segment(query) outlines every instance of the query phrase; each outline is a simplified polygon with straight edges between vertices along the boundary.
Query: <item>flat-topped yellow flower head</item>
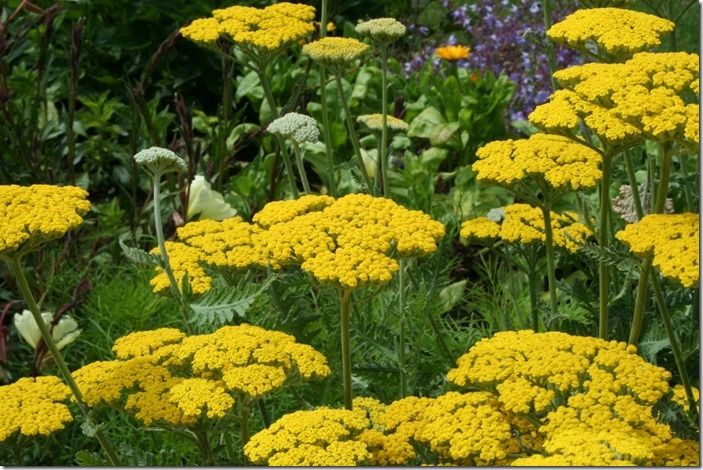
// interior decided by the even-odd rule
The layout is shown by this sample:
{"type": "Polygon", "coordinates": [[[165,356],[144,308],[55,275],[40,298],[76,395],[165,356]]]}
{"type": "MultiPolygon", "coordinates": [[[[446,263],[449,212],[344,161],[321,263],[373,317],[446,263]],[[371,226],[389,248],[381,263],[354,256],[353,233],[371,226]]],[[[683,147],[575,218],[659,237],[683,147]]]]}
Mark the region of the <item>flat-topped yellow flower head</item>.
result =
{"type": "MultiPolygon", "coordinates": [[[[461,226],[460,235],[462,239],[469,241],[488,241],[500,239],[509,244],[543,244],[547,238],[544,232],[544,218],[541,209],[525,204],[516,203],[503,208],[503,217],[498,222],[483,216],[465,221],[461,226]]],[[[591,234],[590,230],[578,221],[576,213],[565,213],[561,214],[552,212],[551,217],[554,245],[563,248],[572,253],[581,249],[591,234]]]]}
{"type": "Polygon", "coordinates": [[[439,58],[446,61],[453,62],[460,60],[467,59],[470,54],[470,48],[462,45],[446,45],[435,48],[435,53],[439,58]]]}
{"type": "Polygon", "coordinates": [[[314,29],[312,22],[315,14],[315,8],[309,5],[281,2],[261,9],[237,5],[227,8],[214,10],[212,17],[196,19],[188,26],[181,28],[180,33],[185,37],[197,43],[205,45],[212,45],[220,38],[224,38],[246,48],[250,48],[256,52],[269,54],[277,52],[310,36],[314,29]]]}
{"type": "Polygon", "coordinates": [[[314,410],[298,411],[283,416],[268,428],[254,435],[244,447],[244,452],[248,459],[256,465],[281,466],[355,466],[364,464],[372,457],[366,444],[357,438],[361,432],[370,427],[370,422],[363,410],[347,410],[322,407],[314,410]]]}
{"type": "Polygon", "coordinates": [[[376,42],[384,46],[389,44],[404,36],[408,29],[400,22],[393,18],[377,18],[362,22],[356,25],[355,29],[358,34],[369,37],[376,42]]]}
{"type": "MultiPolygon", "coordinates": [[[[182,283],[183,277],[187,275],[191,291],[195,294],[202,294],[210,290],[212,283],[212,279],[206,272],[203,265],[206,257],[202,251],[180,242],[176,242],[166,241],[165,245],[169,255],[169,261],[175,277],[180,289],[183,289],[182,283]]],[[[156,276],[150,280],[150,285],[152,286],[155,293],[162,293],[168,291],[171,285],[167,275],[162,268],[156,267],[156,276]]],[[[151,254],[159,254],[159,247],[156,247],[151,250],[151,254]]]]}
{"type": "Polygon", "coordinates": [[[369,46],[353,38],[337,37],[332,37],[328,36],[303,46],[303,52],[313,60],[326,66],[341,67],[347,65],[351,65],[368,51],[369,46]]]}
{"type": "MultiPolygon", "coordinates": [[[[379,113],[374,113],[372,114],[361,115],[357,117],[357,121],[374,131],[381,131],[383,126],[383,114],[379,113]]],[[[409,129],[409,125],[403,120],[386,114],[387,128],[392,131],[406,131],[409,129]]]]}
{"type": "Polygon", "coordinates": [[[576,191],[593,188],[602,176],[600,167],[601,157],[599,153],[585,145],[580,144],[568,138],[561,136],[537,133],[527,139],[498,141],[489,143],[478,149],[476,155],[480,159],[471,166],[477,173],[478,180],[511,188],[532,178],[538,178],[556,190],[576,191]]]}
{"type": "Polygon", "coordinates": [[[64,429],[65,425],[73,421],[71,413],[65,403],[71,395],[69,388],[56,376],[46,376],[34,378],[22,378],[8,385],[0,385],[0,443],[17,434],[28,437],[47,436],[64,429]]]}
{"type": "Polygon", "coordinates": [[[598,53],[615,58],[624,58],[638,52],[652,49],[660,45],[662,40],[662,36],[673,31],[674,23],[668,20],[652,15],[628,9],[610,8],[594,8],[590,9],[581,9],[569,15],[563,20],[553,25],[547,32],[548,37],[553,40],[579,50],[588,51],[589,46],[595,46],[598,53]]]}
{"type": "Polygon", "coordinates": [[[644,217],[637,223],[627,225],[624,230],[618,232],[615,237],[627,245],[632,252],[640,256],[653,254],[653,265],[666,277],[678,281],[685,287],[692,288],[698,285],[699,279],[699,215],[695,213],[684,213],[682,214],[651,214],[644,217]]]}
{"type": "Polygon", "coordinates": [[[82,217],[90,208],[90,203],[87,198],[88,193],[81,188],[72,186],[32,185],[33,186],[0,185],[0,259],[19,256],[37,249],[47,242],[61,237],[84,222],[82,217]]]}

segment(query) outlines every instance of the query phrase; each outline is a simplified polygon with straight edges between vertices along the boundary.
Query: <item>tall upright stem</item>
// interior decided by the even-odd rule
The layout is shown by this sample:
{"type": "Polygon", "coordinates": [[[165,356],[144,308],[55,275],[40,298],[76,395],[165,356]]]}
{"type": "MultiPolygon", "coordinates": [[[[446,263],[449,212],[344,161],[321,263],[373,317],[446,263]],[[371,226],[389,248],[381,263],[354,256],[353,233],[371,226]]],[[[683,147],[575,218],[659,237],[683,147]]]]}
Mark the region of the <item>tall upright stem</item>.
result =
{"type": "MultiPolygon", "coordinates": [[[[255,70],[261,82],[265,97],[274,117],[275,118],[279,118],[280,114],[273,95],[272,90],[263,66],[257,64],[255,70]]],[[[298,198],[298,189],[294,177],[293,167],[284,141],[282,137],[277,135],[276,138],[283,160],[292,193],[294,198],[298,198]]]]}
{"type": "Polygon", "coordinates": [[[555,54],[553,45],[550,39],[546,37],[547,32],[551,26],[551,17],[552,9],[551,0],[542,0],[543,19],[545,31],[546,49],[548,61],[550,79],[552,86],[552,91],[557,91],[557,86],[553,75],[557,67],[555,54]]]}
{"type": "Polygon", "coordinates": [[[242,447],[246,445],[250,438],[249,433],[249,412],[248,399],[244,397],[240,402],[240,438],[242,447]]]}
{"type": "Polygon", "coordinates": [[[71,391],[84,418],[94,431],[96,439],[98,440],[112,466],[120,466],[120,463],[110,444],[94,421],[83,399],[82,394],[70,372],[59,349],[57,347],[41,315],[39,307],[35,300],[21,266],[19,258],[9,258],[6,262],[17,282],[22,294],[39,329],[40,333],[58,368],[61,375],[71,391]]]}
{"type": "Polygon", "coordinates": [[[555,257],[552,225],[551,216],[551,203],[547,202],[542,206],[542,208],[545,227],[545,246],[546,250],[548,278],[550,301],[550,307],[552,314],[557,315],[557,309],[556,283],[555,272],[555,257]]]}
{"type": "Polygon", "coordinates": [[[344,395],[344,402],[345,408],[351,410],[353,398],[352,390],[351,369],[351,349],[350,326],[351,304],[351,295],[352,291],[349,289],[343,289],[341,293],[341,341],[342,363],[342,368],[344,395]]]}
{"type": "Polygon", "coordinates": [[[405,260],[401,258],[399,261],[399,273],[398,277],[399,281],[399,341],[398,350],[400,398],[404,398],[407,393],[406,359],[405,353],[406,346],[405,342],[406,328],[405,301],[405,277],[404,273],[405,269],[405,260]]]}
{"type": "Polygon", "coordinates": [[[216,186],[221,192],[224,181],[225,165],[227,149],[226,150],[227,132],[229,125],[229,121],[231,109],[231,86],[230,82],[232,67],[232,60],[225,56],[221,57],[222,69],[222,78],[223,82],[222,99],[222,115],[219,124],[220,131],[218,137],[218,150],[219,156],[217,182],[216,186]]]}
{"type": "MultiPolygon", "coordinates": [[[[330,195],[336,198],[337,194],[335,174],[335,166],[328,107],[326,90],[327,86],[327,75],[325,65],[319,64],[320,87],[321,107],[321,114],[324,133],[324,140],[327,158],[328,168],[327,182],[330,195]]],[[[328,11],[328,0],[321,0],[320,38],[324,38],[327,33],[328,11]]]]}
{"type": "Polygon", "coordinates": [[[343,107],[347,124],[349,134],[360,171],[367,187],[368,191],[373,194],[375,193],[372,181],[366,171],[360,149],[360,146],[350,111],[347,102],[343,86],[339,72],[335,72],[335,78],[343,107]]]}
{"type": "Polygon", "coordinates": [[[539,330],[539,314],[537,302],[537,274],[535,265],[536,265],[533,247],[529,248],[528,270],[527,270],[530,301],[533,331],[538,332],[539,330]]]}
{"type": "MultiPolygon", "coordinates": [[[[644,256],[640,270],[640,276],[637,289],[636,301],[633,316],[633,321],[628,342],[637,345],[642,328],[647,297],[648,283],[652,266],[653,256],[651,253],[644,256]]],[[[662,160],[660,172],[659,184],[654,202],[653,213],[657,214],[662,213],[665,205],[671,166],[672,157],[669,145],[662,145],[662,160]]]]}
{"type": "Polygon", "coordinates": [[[305,172],[300,146],[296,143],[294,143],[294,151],[299,174],[303,185],[304,191],[306,194],[310,194],[311,192],[310,186],[305,172]]]}
{"type": "MultiPolygon", "coordinates": [[[[601,249],[606,249],[609,245],[609,222],[610,200],[609,192],[611,175],[612,155],[607,152],[603,154],[602,165],[602,179],[600,185],[600,213],[598,241],[601,249]]],[[[608,267],[605,260],[600,260],[598,269],[599,275],[599,337],[606,340],[608,329],[608,267]]]]}
{"type": "Polygon", "coordinates": [[[388,106],[387,89],[388,57],[388,47],[382,44],[381,49],[382,75],[381,74],[382,87],[382,120],[381,143],[381,151],[379,155],[379,161],[378,170],[380,174],[381,186],[383,196],[388,197],[387,166],[388,132],[387,125],[388,106]]]}

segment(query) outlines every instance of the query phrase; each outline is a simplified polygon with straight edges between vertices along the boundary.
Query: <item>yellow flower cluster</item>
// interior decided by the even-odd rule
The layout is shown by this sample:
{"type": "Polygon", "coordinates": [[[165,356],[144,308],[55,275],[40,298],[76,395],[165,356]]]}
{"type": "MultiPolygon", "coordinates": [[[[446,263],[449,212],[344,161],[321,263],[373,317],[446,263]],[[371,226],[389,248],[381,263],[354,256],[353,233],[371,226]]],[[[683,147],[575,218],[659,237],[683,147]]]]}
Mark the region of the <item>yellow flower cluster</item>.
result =
{"type": "Polygon", "coordinates": [[[528,178],[539,178],[555,189],[577,191],[594,187],[602,176],[600,168],[601,155],[593,149],[562,136],[537,133],[527,139],[498,141],[491,142],[478,149],[476,154],[479,159],[472,167],[477,173],[478,180],[508,187],[512,187],[528,178]]]}
{"type": "Polygon", "coordinates": [[[191,24],[180,29],[180,33],[185,37],[195,42],[212,45],[221,37],[228,38],[236,44],[250,47],[258,51],[267,52],[274,52],[305,39],[310,36],[314,29],[312,22],[315,14],[314,7],[307,5],[282,2],[260,9],[243,6],[234,6],[213,11],[213,16],[194,20],[191,24]]]}
{"type": "Polygon", "coordinates": [[[637,52],[651,49],[660,45],[663,35],[671,32],[674,28],[674,23],[666,19],[633,10],[614,8],[593,8],[591,9],[580,9],[568,16],[560,22],[553,25],[547,32],[548,37],[557,42],[566,44],[573,48],[588,51],[588,45],[596,45],[597,51],[616,58],[629,56],[637,52]]]}
{"type": "MultiPolygon", "coordinates": [[[[168,255],[170,264],[175,278],[182,289],[182,278],[187,275],[191,290],[195,294],[201,294],[210,290],[212,282],[212,278],[206,273],[201,264],[205,259],[201,251],[182,243],[176,242],[166,241],[165,245],[168,255]]],[[[166,292],[171,286],[168,276],[159,266],[156,270],[158,274],[150,280],[150,284],[153,288],[154,292],[159,293],[166,292]]],[[[150,250],[152,254],[159,254],[159,247],[150,250]]]]}
{"type": "MultiPolygon", "coordinates": [[[[663,53],[651,53],[641,52],[625,63],[611,64],[593,63],[572,67],[556,72],[554,76],[561,86],[576,93],[586,101],[610,111],[611,115],[635,127],[647,137],[658,141],[670,141],[693,140],[692,132],[693,122],[698,122],[698,107],[688,109],[684,100],[686,90],[698,91],[699,55],[681,52],[663,53]]],[[[534,119],[538,121],[546,121],[545,117],[538,114],[534,119]]]]}
{"type": "Polygon", "coordinates": [[[370,422],[363,408],[353,410],[333,409],[324,407],[308,411],[299,411],[285,415],[266,429],[253,436],[243,449],[249,461],[257,465],[280,466],[354,466],[363,464],[370,460],[371,456],[366,444],[358,439],[359,434],[370,427],[370,422]]]}
{"type": "Polygon", "coordinates": [[[64,428],[73,418],[68,408],[64,403],[70,397],[70,389],[56,376],[45,376],[34,378],[22,378],[11,384],[0,386],[0,443],[18,433],[24,436],[47,436],[64,428]]]}
{"type": "Polygon", "coordinates": [[[561,89],[553,93],[548,102],[538,106],[529,116],[530,122],[546,132],[568,136],[575,135],[582,121],[600,140],[605,146],[623,145],[627,143],[633,143],[642,138],[642,133],[635,127],[616,116],[614,111],[587,101],[575,92],[561,89]]]}
{"type": "MultiPolygon", "coordinates": [[[[499,238],[509,244],[519,244],[543,243],[547,239],[544,230],[544,218],[541,210],[526,204],[512,204],[504,208],[503,220],[500,224],[485,217],[479,217],[465,221],[461,226],[460,237],[467,240],[487,240],[499,238]]],[[[565,249],[572,253],[577,251],[584,245],[587,238],[591,233],[587,227],[577,222],[577,214],[570,212],[560,214],[551,212],[554,245],[565,249]]]]}
{"type": "MultiPolygon", "coordinates": [[[[406,209],[389,199],[361,194],[351,194],[338,199],[327,196],[307,195],[295,200],[275,201],[268,204],[253,218],[254,224],[250,224],[237,217],[220,221],[207,220],[189,223],[178,230],[179,242],[167,243],[171,263],[177,278],[187,272],[195,294],[209,290],[211,280],[202,269],[202,264],[223,268],[270,267],[280,269],[285,266],[298,265],[322,282],[333,282],[349,289],[368,283],[387,283],[399,268],[393,254],[403,257],[422,256],[434,252],[445,231],[443,224],[433,220],[426,213],[406,209]]],[[[161,290],[168,288],[167,278],[163,272],[150,282],[161,290]]]]}
{"type": "Polygon", "coordinates": [[[337,37],[332,37],[328,36],[303,46],[303,53],[307,55],[313,60],[327,66],[337,66],[350,65],[365,54],[369,46],[353,38],[337,37]]]}
{"type": "Polygon", "coordinates": [[[45,242],[61,237],[83,223],[83,216],[90,208],[87,191],[73,186],[31,185],[33,186],[0,185],[0,257],[10,257],[37,249],[45,242]]]}
{"type": "Polygon", "coordinates": [[[223,327],[210,334],[187,336],[177,329],[167,328],[132,333],[117,340],[113,347],[117,360],[92,362],[73,373],[87,405],[92,406],[102,404],[117,405],[126,394],[125,409],[134,411],[136,417],[146,424],[161,422],[177,425],[193,425],[200,417],[217,418],[224,416],[235,404],[233,393],[242,394],[249,398],[258,398],[278,389],[294,378],[310,379],[327,377],[330,373],[325,357],[310,346],[297,343],[291,335],[245,324],[223,327]]]}
{"type": "Polygon", "coordinates": [[[458,360],[457,368],[448,373],[448,380],[460,386],[493,390],[506,412],[531,415],[540,422],[538,432],[544,437],[539,449],[543,456],[522,457],[515,460],[513,465],[650,465],[663,459],[662,455],[677,455],[681,463],[685,458],[688,465],[694,462],[689,443],[684,443],[674,435],[668,425],[658,422],[651,408],[669,391],[670,372],[647,363],[636,354],[636,348],[622,343],[587,337],[577,337],[558,332],[541,333],[519,331],[498,333],[492,338],[482,340],[458,360]]]}
{"type": "MultiPolygon", "coordinates": [[[[686,396],[685,389],[683,385],[677,385],[672,388],[672,401],[676,403],[683,409],[687,412],[690,408],[690,405],[686,396]]],[[[691,387],[694,399],[698,404],[700,401],[700,391],[695,387],[691,387]]]]}
{"type": "Polygon", "coordinates": [[[468,58],[470,54],[470,48],[462,45],[446,45],[435,48],[435,53],[439,58],[443,60],[452,62],[468,58]]]}
{"type": "Polygon", "coordinates": [[[631,251],[640,256],[653,254],[653,265],[666,277],[676,280],[686,287],[691,288],[695,287],[699,281],[699,213],[684,213],[682,214],[651,214],[644,217],[637,223],[627,225],[624,230],[617,232],[616,238],[628,245],[631,251]]]}
{"type": "MultiPolygon", "coordinates": [[[[383,114],[379,113],[372,113],[374,114],[361,115],[357,117],[357,121],[374,131],[381,131],[383,124],[383,114]]],[[[406,122],[393,116],[387,115],[386,118],[387,124],[387,128],[393,131],[408,131],[409,126],[406,122]]]]}

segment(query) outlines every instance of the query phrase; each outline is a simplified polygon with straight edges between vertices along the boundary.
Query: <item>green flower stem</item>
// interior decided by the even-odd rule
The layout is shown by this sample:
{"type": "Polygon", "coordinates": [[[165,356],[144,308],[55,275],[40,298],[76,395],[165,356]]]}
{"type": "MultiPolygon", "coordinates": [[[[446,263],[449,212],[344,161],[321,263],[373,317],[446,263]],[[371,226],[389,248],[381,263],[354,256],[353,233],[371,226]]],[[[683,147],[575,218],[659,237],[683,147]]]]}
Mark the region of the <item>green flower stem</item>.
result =
{"type": "Polygon", "coordinates": [[[225,430],[222,434],[224,440],[226,453],[228,461],[227,464],[235,464],[235,448],[233,438],[231,433],[225,430]]]}
{"type": "Polygon", "coordinates": [[[692,391],[691,384],[685,365],[679,344],[672,322],[670,313],[666,305],[659,279],[656,275],[652,275],[652,281],[656,300],[662,320],[664,324],[674,357],[678,372],[682,381],[690,408],[690,412],[695,422],[699,422],[697,414],[698,404],[695,399],[692,391]]]}
{"type": "Polygon", "coordinates": [[[297,166],[303,186],[305,194],[311,194],[311,190],[305,171],[302,156],[301,150],[298,144],[294,142],[294,151],[296,159],[297,166]]]}
{"type": "Polygon", "coordinates": [[[682,186],[683,186],[685,206],[685,211],[690,211],[692,206],[692,197],[690,193],[688,181],[687,159],[688,157],[684,155],[680,155],[679,158],[680,171],[683,182],[682,186]]]}
{"type": "Polygon", "coordinates": [[[263,397],[259,399],[256,401],[265,427],[267,428],[271,425],[271,420],[268,411],[267,411],[265,402],[263,397]]]}
{"type": "Polygon", "coordinates": [[[205,466],[214,466],[214,460],[207,435],[207,431],[205,429],[201,429],[194,432],[197,438],[196,442],[201,455],[205,466]]]}
{"type": "Polygon", "coordinates": [[[35,300],[21,266],[19,258],[11,258],[5,260],[10,270],[17,281],[23,297],[29,308],[38,327],[42,337],[54,360],[64,380],[67,384],[71,391],[85,420],[95,432],[95,437],[99,442],[112,466],[121,466],[121,465],[109,442],[93,419],[83,399],[82,394],[68,368],[61,353],[57,347],[41,315],[39,307],[35,300]]]}
{"type": "Polygon", "coordinates": [[[246,445],[250,438],[249,431],[249,413],[250,415],[248,399],[249,398],[243,397],[240,401],[239,409],[240,413],[240,439],[242,448],[246,445]]]}
{"type": "Polygon", "coordinates": [[[546,49],[551,83],[552,85],[552,91],[557,91],[557,86],[553,75],[557,68],[556,59],[553,44],[546,36],[546,32],[551,28],[551,17],[552,9],[551,0],[543,0],[542,3],[543,19],[545,31],[546,49]]]}
{"type": "Polygon", "coordinates": [[[351,369],[351,349],[350,326],[351,304],[351,299],[352,289],[342,289],[341,294],[341,339],[342,361],[342,368],[344,395],[344,404],[346,409],[351,410],[353,398],[352,390],[351,369]]]}
{"type": "MultiPolygon", "coordinates": [[[[265,72],[265,68],[257,64],[255,70],[261,82],[265,97],[270,108],[274,118],[279,118],[280,114],[274,98],[269,80],[265,72]]],[[[293,167],[284,141],[282,137],[277,135],[276,138],[283,160],[292,193],[294,198],[298,198],[298,189],[294,177],[293,167]]]]}
{"type": "Polygon", "coordinates": [[[229,122],[231,110],[231,86],[230,82],[232,70],[232,60],[228,57],[222,57],[222,76],[223,80],[222,101],[222,117],[219,123],[220,131],[218,136],[219,152],[219,156],[217,182],[217,186],[218,190],[222,191],[222,187],[224,180],[226,153],[227,130],[229,126],[229,122]]]}
{"type": "Polygon", "coordinates": [[[381,151],[379,154],[378,172],[380,173],[381,187],[383,196],[388,197],[389,193],[388,189],[387,174],[387,161],[388,139],[387,119],[388,111],[387,83],[388,65],[388,47],[384,45],[381,48],[381,54],[382,72],[381,76],[382,88],[382,120],[381,143],[381,151]]]}
{"type": "Polygon", "coordinates": [[[154,215],[155,227],[160,254],[163,262],[163,268],[166,273],[169,280],[170,288],[173,296],[179,303],[179,309],[182,317],[184,328],[190,333],[190,328],[186,312],[187,308],[184,298],[173,273],[165,245],[165,241],[161,216],[160,197],[160,192],[161,174],[157,173],[153,175],[153,185],[154,205],[153,209],[154,215]]]}
{"type": "Polygon", "coordinates": [[[369,176],[366,171],[360,149],[359,141],[354,126],[351,114],[348,106],[341,79],[340,73],[337,71],[335,74],[335,78],[345,114],[349,135],[359,167],[361,173],[369,192],[375,195],[373,184],[369,176]]]}
{"type": "Polygon", "coordinates": [[[639,189],[637,182],[631,155],[629,151],[624,154],[624,159],[626,171],[628,177],[628,181],[632,190],[633,200],[635,208],[636,213],[639,220],[644,216],[644,212],[642,203],[640,198],[639,189]]]}
{"type": "MultiPolygon", "coordinates": [[[[609,222],[610,200],[609,192],[611,175],[612,157],[611,153],[605,152],[602,156],[602,179],[600,185],[600,213],[598,241],[601,248],[606,249],[609,245],[609,222]]],[[[605,260],[600,260],[598,268],[599,276],[599,336],[602,340],[607,338],[608,328],[608,267],[605,260]]]]}
{"type": "Polygon", "coordinates": [[[547,260],[547,267],[550,301],[550,307],[552,314],[557,315],[557,310],[556,281],[555,274],[555,256],[552,225],[551,218],[551,203],[545,203],[542,207],[545,229],[545,244],[547,260]]]}
{"type": "MultiPolygon", "coordinates": [[[[319,66],[320,86],[321,108],[321,113],[325,146],[328,162],[328,178],[329,192],[331,196],[336,197],[337,193],[336,182],[334,173],[335,167],[331,129],[329,118],[329,114],[326,89],[327,87],[327,72],[325,66],[320,64],[319,66]]],[[[328,8],[328,0],[321,0],[320,38],[324,38],[327,34],[328,8]]]]}
{"type": "Polygon", "coordinates": [[[528,258],[528,267],[527,272],[529,291],[531,312],[533,329],[535,332],[539,332],[539,314],[537,302],[537,277],[535,257],[533,248],[530,248],[530,252],[528,258]]]}
{"type": "Polygon", "coordinates": [[[406,359],[405,350],[406,346],[405,342],[406,330],[405,299],[405,260],[401,258],[399,261],[399,272],[398,276],[399,284],[399,330],[398,351],[399,373],[399,378],[400,398],[404,398],[407,393],[406,359]]]}
{"type": "MultiPolygon", "coordinates": [[[[647,299],[647,295],[648,283],[652,266],[653,258],[653,254],[647,254],[643,259],[640,270],[640,276],[637,289],[636,301],[633,316],[633,321],[628,342],[630,344],[637,344],[641,333],[644,317],[644,312],[647,299]]],[[[671,167],[672,156],[668,145],[662,145],[662,161],[660,171],[659,185],[654,205],[653,213],[657,214],[662,213],[665,205],[666,198],[671,167]]]]}

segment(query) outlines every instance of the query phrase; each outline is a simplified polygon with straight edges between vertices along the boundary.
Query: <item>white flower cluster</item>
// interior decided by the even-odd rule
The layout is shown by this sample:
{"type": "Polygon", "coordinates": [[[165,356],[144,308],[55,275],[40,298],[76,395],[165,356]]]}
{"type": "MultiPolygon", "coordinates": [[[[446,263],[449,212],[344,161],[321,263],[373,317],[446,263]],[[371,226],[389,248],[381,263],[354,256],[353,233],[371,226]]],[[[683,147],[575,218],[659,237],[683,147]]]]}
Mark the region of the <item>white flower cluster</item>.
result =
{"type": "Polygon", "coordinates": [[[187,166],[185,161],[179,156],[170,150],[159,147],[150,147],[139,152],[133,157],[137,164],[144,166],[154,174],[172,172],[183,172],[187,171],[187,166]]]}
{"type": "Polygon", "coordinates": [[[363,36],[367,36],[376,41],[383,44],[389,44],[402,37],[405,35],[407,30],[405,26],[394,18],[376,18],[357,24],[355,28],[356,32],[363,36]]]}
{"type": "Polygon", "coordinates": [[[317,122],[314,118],[299,113],[291,112],[275,120],[268,125],[267,132],[280,135],[284,137],[292,139],[295,143],[300,144],[307,142],[319,142],[320,132],[317,126],[317,122]]]}

